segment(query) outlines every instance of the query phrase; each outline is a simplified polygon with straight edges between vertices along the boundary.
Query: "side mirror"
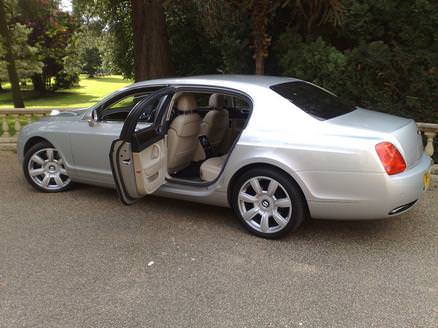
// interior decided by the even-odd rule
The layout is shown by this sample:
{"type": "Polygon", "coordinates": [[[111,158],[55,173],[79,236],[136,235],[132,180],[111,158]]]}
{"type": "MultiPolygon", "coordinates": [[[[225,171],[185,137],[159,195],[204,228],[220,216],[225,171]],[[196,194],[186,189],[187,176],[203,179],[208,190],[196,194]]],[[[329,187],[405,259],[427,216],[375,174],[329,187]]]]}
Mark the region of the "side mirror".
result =
{"type": "Polygon", "coordinates": [[[94,127],[98,121],[98,117],[96,109],[93,109],[91,112],[91,116],[88,120],[88,123],[90,127],[94,127]]]}

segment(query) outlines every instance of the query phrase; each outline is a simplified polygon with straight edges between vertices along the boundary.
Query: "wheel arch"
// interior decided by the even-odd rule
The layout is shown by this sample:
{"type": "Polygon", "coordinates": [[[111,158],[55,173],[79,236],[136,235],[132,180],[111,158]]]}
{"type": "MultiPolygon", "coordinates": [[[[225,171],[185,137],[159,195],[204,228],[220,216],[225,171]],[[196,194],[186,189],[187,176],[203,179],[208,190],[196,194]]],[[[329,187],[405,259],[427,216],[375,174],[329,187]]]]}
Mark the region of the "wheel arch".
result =
{"type": "Polygon", "coordinates": [[[269,163],[261,162],[255,162],[243,166],[236,171],[233,175],[229,181],[227,191],[227,199],[230,206],[232,205],[231,201],[231,197],[235,182],[245,171],[256,168],[268,168],[273,169],[283,174],[288,177],[290,181],[296,185],[299,189],[301,193],[306,204],[308,210],[308,200],[306,196],[305,187],[303,189],[302,183],[298,182],[297,179],[284,169],[277,165],[269,163]]]}
{"type": "Polygon", "coordinates": [[[45,138],[39,136],[36,136],[29,138],[24,145],[23,150],[23,154],[21,155],[25,156],[25,155],[30,148],[37,144],[41,142],[46,142],[52,145],[53,147],[53,145],[50,141],[45,138]]]}

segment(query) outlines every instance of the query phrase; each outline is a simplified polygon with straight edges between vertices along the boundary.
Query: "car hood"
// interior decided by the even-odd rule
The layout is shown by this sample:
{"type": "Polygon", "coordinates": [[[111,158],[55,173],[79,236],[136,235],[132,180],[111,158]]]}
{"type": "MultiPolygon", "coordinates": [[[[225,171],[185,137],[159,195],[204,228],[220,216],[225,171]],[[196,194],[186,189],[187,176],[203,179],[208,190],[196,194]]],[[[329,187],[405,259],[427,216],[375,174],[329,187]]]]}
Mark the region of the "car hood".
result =
{"type": "Polygon", "coordinates": [[[74,121],[82,118],[84,115],[89,109],[90,108],[84,108],[80,109],[76,109],[65,111],[54,110],[47,116],[46,116],[40,120],[42,121],[74,121]]]}

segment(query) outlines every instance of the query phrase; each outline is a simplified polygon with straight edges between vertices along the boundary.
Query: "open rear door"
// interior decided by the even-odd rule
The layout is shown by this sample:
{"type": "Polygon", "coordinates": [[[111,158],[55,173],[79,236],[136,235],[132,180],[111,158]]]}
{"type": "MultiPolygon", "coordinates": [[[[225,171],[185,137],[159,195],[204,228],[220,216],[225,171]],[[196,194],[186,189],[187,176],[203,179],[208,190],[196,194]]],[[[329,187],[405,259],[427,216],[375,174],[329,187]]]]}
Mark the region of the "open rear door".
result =
{"type": "Polygon", "coordinates": [[[167,128],[165,120],[165,113],[174,92],[174,88],[168,87],[156,92],[136,104],[129,114],[122,129],[119,139],[113,141],[109,155],[115,184],[120,198],[124,204],[129,205],[148,194],[154,193],[165,181],[165,176],[167,169],[167,150],[164,138],[167,128]]]}

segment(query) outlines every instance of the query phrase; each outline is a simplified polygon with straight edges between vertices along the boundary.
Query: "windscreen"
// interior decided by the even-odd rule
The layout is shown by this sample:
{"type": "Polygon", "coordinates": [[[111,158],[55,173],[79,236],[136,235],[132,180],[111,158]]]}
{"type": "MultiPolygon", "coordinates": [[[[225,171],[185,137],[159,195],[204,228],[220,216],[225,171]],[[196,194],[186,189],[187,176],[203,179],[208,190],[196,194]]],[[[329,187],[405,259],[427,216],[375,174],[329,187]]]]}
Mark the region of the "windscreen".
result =
{"type": "Polygon", "coordinates": [[[330,119],[338,116],[343,115],[355,110],[355,106],[354,106],[334,95],[322,89],[305,82],[298,81],[296,82],[290,82],[271,86],[272,91],[273,90],[290,101],[305,112],[322,120],[330,119]]]}

